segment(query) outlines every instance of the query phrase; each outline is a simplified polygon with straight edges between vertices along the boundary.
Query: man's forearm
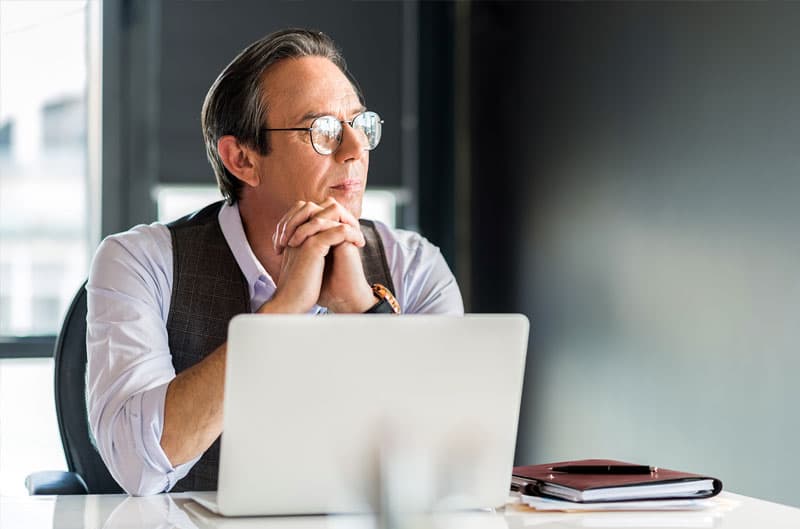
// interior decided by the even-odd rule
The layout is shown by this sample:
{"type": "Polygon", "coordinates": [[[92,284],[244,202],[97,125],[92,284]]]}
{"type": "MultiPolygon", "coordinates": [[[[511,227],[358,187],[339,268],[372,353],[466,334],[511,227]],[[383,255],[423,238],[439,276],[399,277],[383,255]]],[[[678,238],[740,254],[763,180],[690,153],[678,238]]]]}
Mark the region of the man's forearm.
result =
{"type": "Polygon", "coordinates": [[[223,402],[226,353],[226,344],[223,344],[200,362],[180,373],[169,383],[165,399],[164,423],[160,444],[173,467],[192,460],[206,451],[222,432],[223,402]]]}
{"type": "MultiPolygon", "coordinates": [[[[201,361],[177,375],[170,383],[167,390],[165,400],[164,422],[160,445],[173,467],[188,462],[204,453],[222,432],[223,418],[224,382],[227,350],[227,343],[224,343],[201,361]]],[[[297,311],[273,298],[262,305],[257,312],[263,314],[288,313],[297,311]]]]}

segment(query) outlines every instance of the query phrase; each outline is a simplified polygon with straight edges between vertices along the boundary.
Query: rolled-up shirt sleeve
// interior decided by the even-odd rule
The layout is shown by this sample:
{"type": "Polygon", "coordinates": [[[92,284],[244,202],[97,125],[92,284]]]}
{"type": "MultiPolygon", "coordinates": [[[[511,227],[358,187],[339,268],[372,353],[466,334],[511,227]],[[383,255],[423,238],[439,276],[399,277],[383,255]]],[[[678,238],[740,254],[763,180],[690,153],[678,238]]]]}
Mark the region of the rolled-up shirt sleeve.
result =
{"type": "Polygon", "coordinates": [[[169,349],[166,327],[172,279],[171,241],[168,229],[162,225],[138,226],[127,232],[109,237],[102,242],[93,261],[87,286],[88,302],[87,327],[87,394],[90,426],[98,449],[112,476],[128,494],[145,495],[167,491],[192,468],[196,460],[173,468],[159,444],[163,427],[166,390],[175,373],[169,349]]]}

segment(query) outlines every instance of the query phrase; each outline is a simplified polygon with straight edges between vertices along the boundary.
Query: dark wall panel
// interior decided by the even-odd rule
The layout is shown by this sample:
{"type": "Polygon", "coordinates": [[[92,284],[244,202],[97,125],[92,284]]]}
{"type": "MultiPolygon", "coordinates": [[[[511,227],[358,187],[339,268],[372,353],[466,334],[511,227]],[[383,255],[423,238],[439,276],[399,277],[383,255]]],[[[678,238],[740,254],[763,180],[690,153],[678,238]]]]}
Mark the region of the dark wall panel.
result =
{"type": "Polygon", "coordinates": [[[473,301],[475,310],[524,311],[532,320],[532,335],[517,461],[533,463],[575,457],[616,457],[713,473],[731,490],[800,505],[792,476],[799,472],[800,416],[793,410],[800,397],[797,375],[800,370],[800,242],[798,238],[800,186],[800,4],[796,3],[477,3],[472,11],[473,207],[473,301]]]}
{"type": "Polygon", "coordinates": [[[457,277],[459,273],[455,256],[454,162],[453,157],[454,94],[453,47],[455,22],[454,17],[454,2],[422,2],[419,7],[419,171],[419,231],[437,244],[457,277]]]}

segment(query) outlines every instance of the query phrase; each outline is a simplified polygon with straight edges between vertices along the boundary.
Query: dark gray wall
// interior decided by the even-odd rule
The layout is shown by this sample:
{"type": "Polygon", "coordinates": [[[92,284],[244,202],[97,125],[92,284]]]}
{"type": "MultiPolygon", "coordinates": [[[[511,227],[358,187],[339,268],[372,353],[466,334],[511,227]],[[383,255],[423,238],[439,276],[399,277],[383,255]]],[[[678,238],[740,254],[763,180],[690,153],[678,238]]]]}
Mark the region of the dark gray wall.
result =
{"type": "Polygon", "coordinates": [[[522,311],[531,318],[532,331],[517,463],[531,463],[577,457],[615,457],[718,475],[729,489],[800,506],[799,470],[800,420],[798,416],[800,359],[800,208],[800,3],[709,3],[478,3],[472,8],[473,210],[473,308],[477,311],[522,311]]]}

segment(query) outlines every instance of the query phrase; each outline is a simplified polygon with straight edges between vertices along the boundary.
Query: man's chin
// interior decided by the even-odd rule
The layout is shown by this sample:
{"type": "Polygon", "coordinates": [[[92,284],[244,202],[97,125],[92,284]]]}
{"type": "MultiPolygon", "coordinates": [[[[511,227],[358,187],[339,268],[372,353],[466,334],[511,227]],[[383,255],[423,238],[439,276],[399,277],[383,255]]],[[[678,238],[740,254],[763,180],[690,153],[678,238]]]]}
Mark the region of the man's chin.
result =
{"type": "Polygon", "coordinates": [[[341,193],[333,192],[330,196],[336,200],[339,204],[345,208],[356,218],[360,218],[362,211],[363,193],[341,193]]]}
{"type": "Polygon", "coordinates": [[[357,203],[351,206],[349,205],[343,205],[356,219],[361,219],[362,209],[362,204],[360,199],[357,203]]]}

